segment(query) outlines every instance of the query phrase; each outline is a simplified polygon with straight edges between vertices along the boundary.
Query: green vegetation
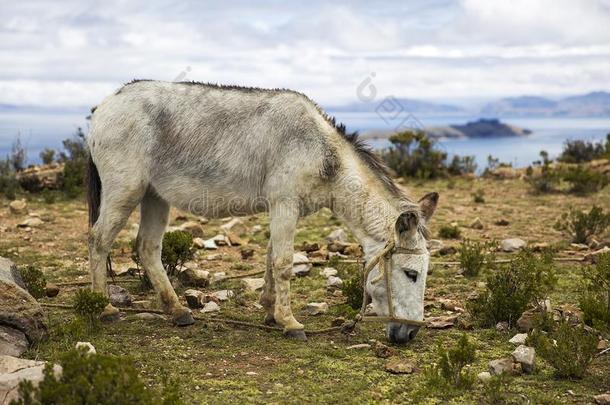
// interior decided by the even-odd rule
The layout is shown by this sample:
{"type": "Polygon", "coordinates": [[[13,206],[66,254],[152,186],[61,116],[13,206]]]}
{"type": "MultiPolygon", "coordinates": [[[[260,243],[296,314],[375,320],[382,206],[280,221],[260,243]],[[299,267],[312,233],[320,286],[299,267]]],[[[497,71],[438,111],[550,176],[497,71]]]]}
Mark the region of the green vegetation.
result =
{"type": "Polygon", "coordinates": [[[472,193],[473,201],[476,203],[481,204],[485,203],[485,193],[483,189],[479,188],[479,189],[472,193]]]}
{"type": "Polygon", "coordinates": [[[350,277],[343,282],[342,291],[343,295],[346,299],[347,304],[354,310],[360,310],[362,305],[363,296],[363,292],[362,277],[357,274],[350,277]]]}
{"type": "Polygon", "coordinates": [[[563,150],[560,156],[558,157],[558,161],[568,163],[583,163],[602,158],[610,158],[610,134],[607,134],[607,136],[605,144],[598,142],[595,143],[582,140],[568,140],[565,142],[563,150]]]}
{"type": "Polygon", "coordinates": [[[51,164],[55,159],[55,150],[48,148],[46,148],[41,151],[39,155],[44,165],[45,164],[51,164]]]}
{"type": "Polygon", "coordinates": [[[62,142],[65,152],[60,152],[59,161],[64,163],[64,167],[61,182],[61,188],[68,198],[75,198],[81,195],[84,191],[85,183],[86,170],[88,159],[88,153],[84,134],[80,126],[72,139],[67,139],[62,142]]]}
{"type": "Polygon", "coordinates": [[[508,322],[510,326],[514,325],[522,313],[531,305],[536,305],[544,299],[557,283],[552,253],[546,252],[539,256],[528,250],[520,252],[508,265],[499,265],[487,278],[486,290],[481,293],[477,298],[468,303],[468,309],[481,326],[493,326],[502,321],[508,322]]]}
{"type": "MultiPolygon", "coordinates": [[[[193,238],[190,233],[179,230],[166,232],[163,237],[161,259],[163,265],[169,277],[170,276],[175,276],[177,272],[185,263],[193,258],[193,238]]],[[[137,248],[137,243],[135,239],[130,242],[131,248],[131,258],[139,267],[141,264],[137,248]]],[[[146,275],[141,276],[147,281],[144,283],[151,287],[146,275]]],[[[247,269],[250,265],[242,263],[240,267],[247,269]]]]}
{"type": "Polygon", "coordinates": [[[177,389],[170,384],[166,385],[167,389],[162,392],[157,392],[147,387],[141,379],[134,364],[129,358],[103,355],[99,354],[89,354],[84,350],[72,350],[61,356],[60,363],[63,369],[60,377],[55,377],[51,363],[46,366],[44,372],[44,378],[36,388],[28,381],[19,383],[20,400],[12,401],[10,405],[34,405],[57,404],[73,405],[82,404],[113,405],[148,405],[154,403],[166,405],[182,404],[177,389]]]}
{"type": "Polygon", "coordinates": [[[583,327],[574,325],[565,320],[561,320],[548,334],[544,334],[540,329],[535,329],[528,338],[529,344],[533,345],[542,358],[554,368],[558,377],[565,378],[582,378],[585,374],[587,369],[594,358],[598,341],[596,336],[586,331],[583,327]]]}
{"type": "Polygon", "coordinates": [[[466,238],[461,244],[458,250],[460,265],[464,275],[470,277],[478,276],[481,271],[486,267],[493,267],[495,258],[494,250],[497,248],[497,243],[491,242],[482,243],[477,241],[472,241],[466,238]]]}
{"type": "Polygon", "coordinates": [[[457,225],[443,225],[439,230],[438,234],[440,238],[447,239],[459,239],[461,235],[461,231],[457,225]]]}
{"type": "Polygon", "coordinates": [[[526,174],[525,181],[531,186],[535,193],[548,193],[555,190],[560,181],[559,173],[551,167],[552,161],[548,159],[548,154],[545,150],[540,152],[541,160],[533,164],[539,168],[540,173],[536,175],[532,166],[529,166],[526,170],[526,174]]]}
{"type": "Polygon", "coordinates": [[[74,301],[74,308],[77,315],[83,320],[84,320],[92,331],[99,327],[99,316],[109,302],[107,298],[103,294],[86,289],[79,289],[76,293],[74,301]]]}
{"type": "Polygon", "coordinates": [[[4,195],[4,197],[10,200],[16,199],[17,192],[20,190],[19,183],[16,178],[15,171],[12,167],[9,157],[5,159],[0,160],[0,195],[4,195]]]}
{"type": "Polygon", "coordinates": [[[600,330],[610,330],[610,253],[606,253],[599,256],[595,265],[584,269],[584,287],[579,300],[579,305],[584,315],[584,322],[588,325],[600,330]]]}
{"type": "Polygon", "coordinates": [[[21,270],[21,277],[28,291],[33,297],[37,299],[41,298],[45,296],[46,286],[46,279],[43,272],[39,269],[31,265],[21,270]]]}
{"type": "Polygon", "coordinates": [[[476,348],[474,344],[470,342],[466,334],[462,334],[455,347],[445,349],[440,345],[438,349],[438,359],[435,365],[426,370],[426,375],[427,385],[441,390],[445,387],[449,389],[468,389],[472,387],[475,381],[476,377],[472,372],[464,370],[465,366],[474,363],[476,356],[476,348]]]}
{"type": "Polygon", "coordinates": [[[610,224],[610,213],[605,213],[601,207],[594,205],[588,213],[576,209],[570,208],[568,212],[564,212],[554,226],[557,230],[561,231],[568,235],[573,243],[587,243],[590,237],[597,235],[602,234],[610,224]]]}
{"type": "Polygon", "coordinates": [[[598,172],[586,167],[578,165],[580,166],[572,166],[564,168],[558,170],[559,175],[563,181],[569,183],[570,187],[568,191],[578,195],[586,195],[597,192],[604,188],[610,181],[606,175],[606,174],[598,172]]]}

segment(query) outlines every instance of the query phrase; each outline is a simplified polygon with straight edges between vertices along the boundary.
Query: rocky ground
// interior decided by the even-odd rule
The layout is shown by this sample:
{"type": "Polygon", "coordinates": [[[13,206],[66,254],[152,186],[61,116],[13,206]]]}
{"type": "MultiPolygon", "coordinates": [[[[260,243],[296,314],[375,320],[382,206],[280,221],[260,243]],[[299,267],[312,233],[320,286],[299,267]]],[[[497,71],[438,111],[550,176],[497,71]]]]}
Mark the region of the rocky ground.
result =
{"type": "MultiPolygon", "coordinates": [[[[307,343],[286,340],[280,333],[213,322],[215,316],[262,323],[264,312],[258,304],[267,240],[267,216],[261,215],[241,219],[203,220],[173,210],[171,226],[193,232],[199,248],[176,287],[180,297],[189,300],[200,319],[191,327],[175,328],[161,316],[124,313],[122,319],[87,337],[99,353],[132,356],[145,380],[155,387],[168,377],[179,384],[186,403],[225,403],[235,401],[262,403],[321,402],[447,402],[443,394],[423,387],[423,370],[435,361],[438,347],[451,345],[465,332],[477,346],[477,359],[471,367],[477,374],[505,367],[528,368],[532,356],[515,335],[521,331],[502,329],[470,329],[463,309],[468,296],[481,287],[485,274],[470,279],[460,275],[458,266],[437,263],[457,261],[451,247],[459,245],[459,240],[443,240],[438,237],[440,226],[457,223],[464,237],[481,241],[518,238],[529,244],[552,244],[561,247],[559,257],[581,257],[600,247],[572,246],[552,225],[570,206],[586,209],[594,204],[610,208],[610,188],[587,198],[559,194],[532,196],[522,180],[461,179],[405,185],[416,198],[431,190],[441,192],[440,206],[430,226],[436,247],[426,294],[426,316],[432,327],[421,330],[414,342],[402,347],[385,347],[383,325],[371,323],[362,325],[349,337],[338,333],[310,335],[307,343]],[[479,188],[484,190],[485,203],[474,203],[472,193],[479,188]],[[496,361],[505,357],[507,364],[496,361]]],[[[0,201],[0,254],[22,267],[33,265],[43,270],[49,282],[59,285],[59,295],[39,300],[43,303],[69,304],[78,286],[62,284],[88,280],[86,237],[87,215],[85,203],[77,200],[47,204],[41,198],[31,197],[23,208],[0,201]]],[[[347,243],[328,244],[328,234],[342,239],[341,224],[326,210],[300,221],[295,246],[310,251],[295,260],[313,262],[294,267],[302,273],[292,281],[293,310],[308,329],[327,328],[337,317],[350,317],[355,312],[348,308],[338,286],[358,271],[358,265],[335,264],[336,274],[324,260],[328,250],[339,250],[354,259],[360,252],[346,228],[347,243]]],[[[610,391],[610,354],[597,357],[584,380],[572,381],[555,379],[552,369],[537,357],[534,371],[511,378],[509,389],[519,402],[592,403],[594,396],[610,391]]],[[[136,235],[138,216],[135,212],[113,247],[113,258],[117,287],[113,299],[133,308],[156,308],[154,294],[141,290],[137,276],[133,276],[130,242],[136,235]]],[[[26,351],[23,358],[52,361],[77,343],[59,332],[74,315],[69,309],[47,308],[50,338],[26,351]]],[[[558,265],[559,285],[549,298],[554,309],[577,305],[576,291],[582,264],[566,262],[558,265]]],[[[479,403],[486,400],[482,382],[473,389],[448,399],[452,403],[479,403]]],[[[500,258],[513,254],[499,253],[500,258]]]]}

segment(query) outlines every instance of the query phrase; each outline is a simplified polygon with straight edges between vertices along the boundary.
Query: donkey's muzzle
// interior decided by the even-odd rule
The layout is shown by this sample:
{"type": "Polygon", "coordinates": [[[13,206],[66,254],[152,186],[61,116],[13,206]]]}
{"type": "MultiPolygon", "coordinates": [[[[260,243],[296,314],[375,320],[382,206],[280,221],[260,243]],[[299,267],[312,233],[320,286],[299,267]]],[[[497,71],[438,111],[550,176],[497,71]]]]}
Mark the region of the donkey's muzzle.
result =
{"type": "Polygon", "coordinates": [[[389,343],[400,344],[404,344],[414,339],[418,332],[420,328],[419,326],[400,323],[391,322],[386,325],[386,332],[389,343]]]}

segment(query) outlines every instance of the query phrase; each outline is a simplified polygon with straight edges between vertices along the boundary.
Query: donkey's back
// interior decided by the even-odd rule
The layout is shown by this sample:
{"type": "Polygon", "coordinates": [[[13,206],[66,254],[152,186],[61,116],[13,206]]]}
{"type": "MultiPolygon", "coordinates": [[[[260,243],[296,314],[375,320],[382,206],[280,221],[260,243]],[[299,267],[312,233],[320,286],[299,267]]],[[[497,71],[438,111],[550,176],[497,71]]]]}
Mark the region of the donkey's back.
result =
{"type": "Polygon", "coordinates": [[[197,210],[199,214],[225,216],[230,207],[232,214],[257,212],[266,207],[261,201],[283,196],[291,197],[303,189],[314,191],[323,186],[329,176],[328,169],[336,166],[337,133],[316,105],[300,93],[286,90],[266,90],[187,83],[172,83],[152,81],[136,81],[126,85],[103,101],[93,113],[89,144],[93,160],[100,174],[102,183],[130,189],[151,190],[171,204],[183,209],[197,210]],[[211,200],[215,211],[209,212],[211,200]]]}

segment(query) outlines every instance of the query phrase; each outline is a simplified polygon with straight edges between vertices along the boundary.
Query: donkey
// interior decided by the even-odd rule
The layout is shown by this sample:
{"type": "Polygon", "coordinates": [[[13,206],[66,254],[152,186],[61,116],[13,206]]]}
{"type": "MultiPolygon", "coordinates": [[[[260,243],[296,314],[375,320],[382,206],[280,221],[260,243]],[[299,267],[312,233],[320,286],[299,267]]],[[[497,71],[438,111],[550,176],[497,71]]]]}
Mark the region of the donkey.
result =
{"type": "MultiPolygon", "coordinates": [[[[167,225],[170,206],[212,218],[269,212],[270,230],[264,288],[259,300],[266,311],[266,323],[279,323],[287,337],[305,340],[304,326],[294,318],[290,303],[290,281],[292,273],[293,241],[298,218],[327,206],[350,228],[363,247],[365,260],[370,260],[392,239],[398,247],[419,251],[417,255],[394,254],[388,260],[391,281],[381,279],[382,270],[377,266],[369,273],[365,288],[371,298],[373,313],[388,317],[388,300],[392,304],[396,316],[423,321],[423,299],[429,262],[426,240],[426,224],[437,207],[438,193],[430,193],[417,202],[408,199],[392,180],[383,164],[355,134],[349,134],[305,95],[294,91],[279,89],[270,90],[187,82],[167,82],[138,80],[128,83],[93,109],[89,138],[89,256],[93,290],[106,294],[106,263],[112,243],[134,209],[140,204],[141,220],[136,243],[141,262],[159,298],[162,308],[176,325],[182,326],[194,323],[190,310],[181,304],[161,264],[162,237],[167,225]]],[[[387,337],[391,342],[405,343],[415,336],[419,327],[389,320],[386,326],[387,337]]],[[[116,317],[118,309],[109,304],[102,317],[116,317]]]]}

